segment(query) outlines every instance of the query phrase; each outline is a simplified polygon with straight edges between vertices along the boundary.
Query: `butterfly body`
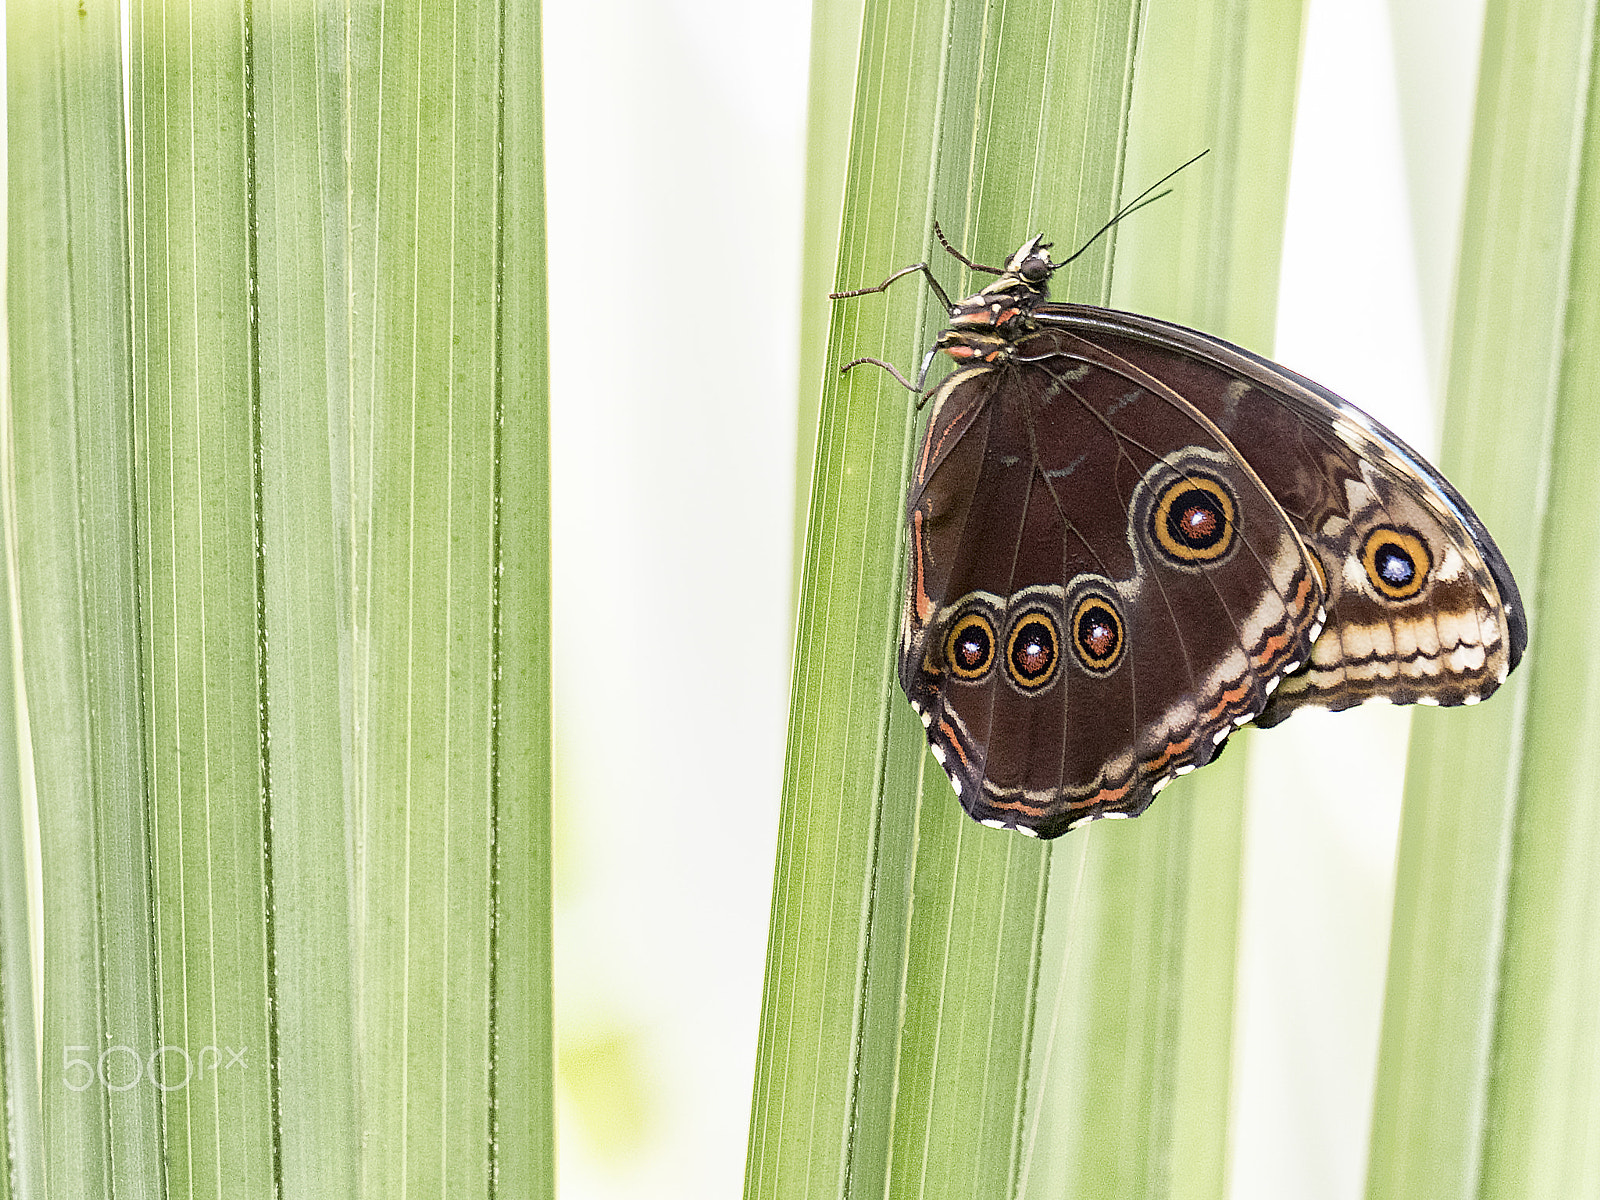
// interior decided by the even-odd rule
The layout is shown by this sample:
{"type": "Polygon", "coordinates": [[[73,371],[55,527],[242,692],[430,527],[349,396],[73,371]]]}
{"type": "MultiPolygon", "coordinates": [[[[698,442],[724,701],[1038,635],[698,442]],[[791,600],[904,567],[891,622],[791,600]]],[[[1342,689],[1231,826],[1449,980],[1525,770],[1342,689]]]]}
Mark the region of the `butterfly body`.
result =
{"type": "Polygon", "coordinates": [[[1274,724],[1303,705],[1339,709],[1368,700],[1468,704],[1491,693],[1519,658],[1527,635],[1512,575],[1481,523],[1447,482],[1393,434],[1320,386],[1222,340],[1146,317],[1048,301],[1049,249],[1037,236],[1019,248],[987,288],[950,306],[950,323],[935,345],[958,364],[928,395],[933,407],[915,463],[907,502],[908,574],[900,643],[900,680],[964,806],[976,819],[1048,838],[1093,818],[1137,815],[1171,778],[1208,763],[1240,724],[1274,724]]]}

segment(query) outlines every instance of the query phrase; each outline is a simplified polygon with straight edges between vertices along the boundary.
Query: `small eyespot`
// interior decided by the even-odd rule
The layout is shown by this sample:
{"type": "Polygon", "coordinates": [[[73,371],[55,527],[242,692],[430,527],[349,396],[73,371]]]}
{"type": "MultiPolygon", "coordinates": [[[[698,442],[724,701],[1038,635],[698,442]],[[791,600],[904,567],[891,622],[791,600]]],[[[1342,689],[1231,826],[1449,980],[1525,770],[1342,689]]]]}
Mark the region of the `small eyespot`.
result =
{"type": "Polygon", "coordinates": [[[993,623],[986,613],[979,611],[969,611],[953,622],[945,639],[945,658],[956,678],[968,682],[974,682],[983,678],[992,666],[995,656],[996,633],[993,623]]]}
{"type": "Polygon", "coordinates": [[[1221,480],[1207,475],[1189,472],[1166,485],[1157,499],[1150,516],[1152,542],[1165,554],[1182,564],[1214,563],[1229,553],[1236,541],[1237,505],[1232,494],[1221,480]]]}
{"type": "Polygon", "coordinates": [[[1411,530],[1380,526],[1368,534],[1362,546],[1361,561],[1368,580],[1380,596],[1391,600],[1402,601],[1412,599],[1420,593],[1426,583],[1432,564],[1426,545],[1420,536],[1411,530]]]}
{"type": "Polygon", "coordinates": [[[1114,670],[1121,660],[1125,642],[1124,625],[1116,604],[1110,595],[1098,590],[1090,590],[1081,595],[1073,606],[1070,616],[1073,649],[1080,664],[1094,675],[1105,675],[1114,670]]]}
{"type": "Polygon", "coordinates": [[[1006,659],[1009,676],[1016,685],[1026,691],[1039,691],[1054,679],[1059,657],[1059,640],[1055,616],[1040,608],[1024,610],[1014,621],[1007,639],[1006,659]]]}

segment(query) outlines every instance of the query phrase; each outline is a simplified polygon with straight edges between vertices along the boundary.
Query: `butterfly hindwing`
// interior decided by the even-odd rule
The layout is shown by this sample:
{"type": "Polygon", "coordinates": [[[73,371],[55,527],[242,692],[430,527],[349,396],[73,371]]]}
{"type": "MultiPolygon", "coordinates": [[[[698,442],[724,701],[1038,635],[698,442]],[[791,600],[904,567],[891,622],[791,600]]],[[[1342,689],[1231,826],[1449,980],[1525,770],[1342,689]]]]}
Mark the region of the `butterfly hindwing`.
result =
{"type": "Polygon", "coordinates": [[[1228,734],[1263,708],[1278,677],[1304,657],[1320,618],[1321,586],[1308,550],[1260,481],[1240,463],[1208,420],[1158,381],[1070,336],[1045,331],[1019,340],[1005,362],[960,370],[939,387],[908,503],[910,557],[901,656],[901,679],[967,809],[980,819],[1052,837],[1084,818],[1139,813],[1165,780],[1209,761],[1228,734]]]}
{"type": "Polygon", "coordinates": [[[1058,317],[1082,312],[1089,328],[1112,353],[1129,356],[1197,401],[1258,473],[1318,555],[1328,584],[1328,627],[1314,647],[1306,668],[1285,683],[1257,724],[1273,726],[1303,705],[1341,710],[1375,698],[1395,703],[1472,704],[1492,693],[1520,659],[1526,640],[1525,616],[1512,574],[1486,529],[1453,487],[1417,453],[1380,423],[1336,395],[1287,369],[1207,335],[1144,317],[1076,306],[1043,305],[1035,314],[1046,325],[1077,328],[1058,317]]]}

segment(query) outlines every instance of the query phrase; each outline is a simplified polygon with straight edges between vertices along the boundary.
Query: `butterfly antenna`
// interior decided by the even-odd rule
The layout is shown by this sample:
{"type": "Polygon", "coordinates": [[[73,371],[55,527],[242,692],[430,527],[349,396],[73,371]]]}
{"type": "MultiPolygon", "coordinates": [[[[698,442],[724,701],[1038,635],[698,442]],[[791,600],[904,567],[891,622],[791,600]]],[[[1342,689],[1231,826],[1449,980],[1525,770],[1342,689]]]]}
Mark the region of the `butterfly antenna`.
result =
{"type": "Polygon", "coordinates": [[[1210,152],[1206,149],[1166,174],[1125,205],[1109,220],[1084,242],[1082,246],[1065,259],[1052,265],[1052,270],[1057,270],[1069,264],[1082,255],[1099,239],[1118,223],[1130,215],[1170,194],[1171,188],[1157,192],[1166,183],[1210,152]]]}

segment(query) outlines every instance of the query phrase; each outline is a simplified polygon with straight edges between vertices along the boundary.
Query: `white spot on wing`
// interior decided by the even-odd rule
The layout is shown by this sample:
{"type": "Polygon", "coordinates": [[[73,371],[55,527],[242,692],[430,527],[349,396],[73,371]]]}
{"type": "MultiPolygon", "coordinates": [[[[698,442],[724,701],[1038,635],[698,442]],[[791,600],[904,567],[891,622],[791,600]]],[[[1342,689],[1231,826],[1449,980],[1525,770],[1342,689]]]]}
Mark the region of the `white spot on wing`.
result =
{"type": "Polygon", "coordinates": [[[1466,561],[1457,549],[1451,546],[1447,546],[1439,564],[1435,569],[1435,577],[1440,580],[1453,581],[1460,578],[1469,573],[1466,561]]]}

